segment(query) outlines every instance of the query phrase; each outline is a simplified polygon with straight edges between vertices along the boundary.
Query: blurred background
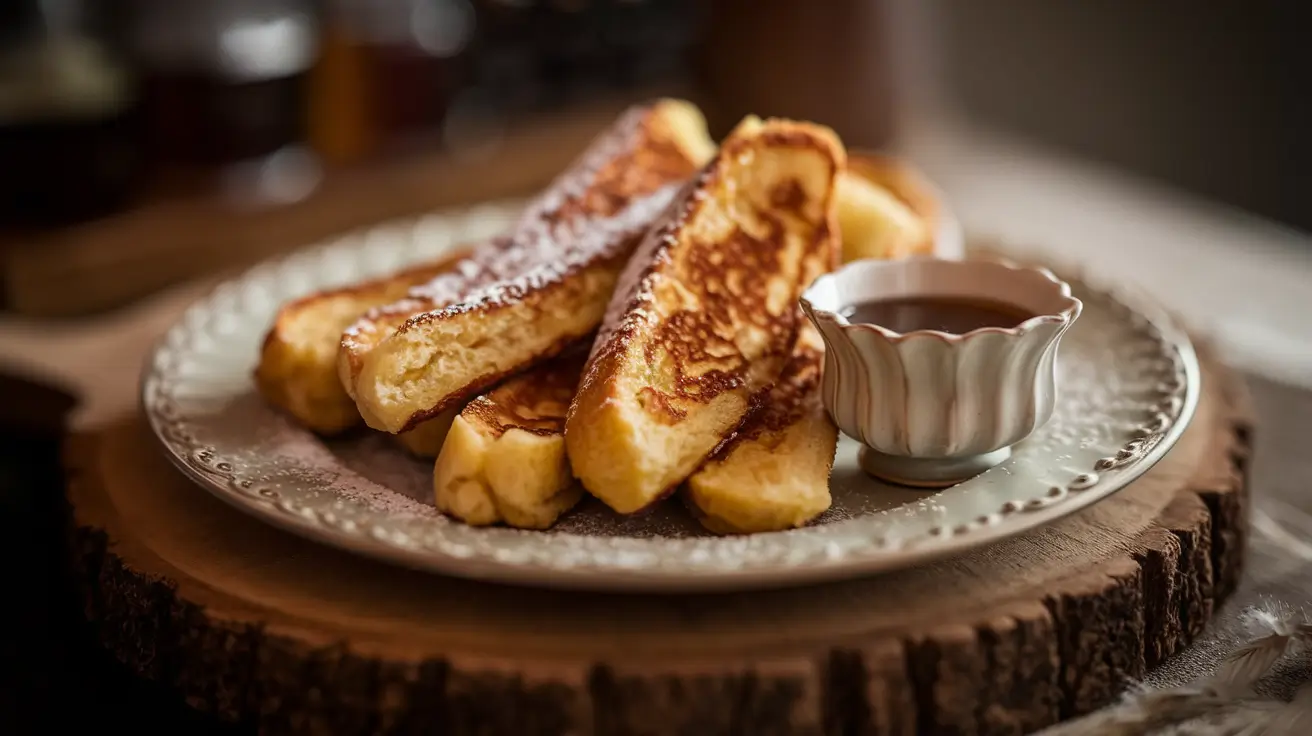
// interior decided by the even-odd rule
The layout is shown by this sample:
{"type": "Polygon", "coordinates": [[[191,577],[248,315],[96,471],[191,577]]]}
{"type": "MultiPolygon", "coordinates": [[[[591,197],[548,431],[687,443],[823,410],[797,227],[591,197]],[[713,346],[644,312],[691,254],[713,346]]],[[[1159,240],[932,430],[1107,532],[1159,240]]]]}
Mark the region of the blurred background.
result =
{"type": "Polygon", "coordinates": [[[1295,37],[1294,4],[1009,0],[826,0],[6,0],[0,4],[0,284],[7,309],[35,316],[71,316],[115,307],[176,282],[231,268],[362,225],[425,210],[529,193],[549,180],[627,103],[657,94],[681,94],[701,103],[718,135],[746,113],[806,117],[833,125],[850,147],[907,149],[953,192],[954,158],[935,138],[950,120],[993,131],[1303,230],[1312,229],[1312,140],[1311,65],[1295,37]]]}

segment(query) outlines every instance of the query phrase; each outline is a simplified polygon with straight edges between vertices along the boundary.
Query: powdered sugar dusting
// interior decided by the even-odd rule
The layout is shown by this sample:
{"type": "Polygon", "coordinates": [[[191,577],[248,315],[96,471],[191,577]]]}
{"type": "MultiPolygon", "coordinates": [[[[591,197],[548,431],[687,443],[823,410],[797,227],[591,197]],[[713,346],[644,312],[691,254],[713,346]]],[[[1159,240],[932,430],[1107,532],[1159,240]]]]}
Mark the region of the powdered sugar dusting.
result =
{"type": "Polygon", "coordinates": [[[477,247],[462,267],[412,289],[405,299],[371,311],[344,332],[342,345],[354,352],[368,349],[364,342],[376,342],[386,332],[473,310],[521,302],[527,295],[559,282],[577,270],[627,255],[642,232],[668,204],[678,186],[694,168],[683,149],[652,137],[651,122],[659,107],[642,105],[629,109],[578,158],[574,164],[528,205],[510,237],[477,247]]]}
{"type": "Polygon", "coordinates": [[[294,424],[290,419],[266,407],[256,394],[247,394],[226,405],[213,417],[225,426],[249,430],[247,462],[263,464],[269,468],[266,483],[275,486],[288,483],[329,482],[340,502],[357,505],[394,518],[433,518],[439,514],[431,502],[431,461],[425,473],[424,463],[416,461],[378,432],[369,432],[330,442],[323,441],[294,424]]]}
{"type": "MultiPolygon", "coordinates": [[[[376,487],[421,503],[429,510],[433,502],[433,490],[432,481],[434,461],[417,457],[399,447],[393,438],[382,433],[365,431],[354,436],[325,443],[327,447],[340,463],[376,487]]],[[[433,516],[426,509],[423,516],[433,516]]]]}
{"type": "Polygon", "coordinates": [[[493,278],[475,288],[463,299],[447,306],[411,317],[403,329],[432,320],[438,320],[465,312],[499,307],[523,302],[527,296],[563,282],[570,274],[597,264],[615,261],[629,255],[629,248],[669,204],[678,186],[670,185],[632,203],[615,216],[591,223],[562,223],[542,221],[542,229],[516,237],[543,245],[517,250],[512,258],[513,264],[500,269],[511,276],[503,278],[493,278]]]}

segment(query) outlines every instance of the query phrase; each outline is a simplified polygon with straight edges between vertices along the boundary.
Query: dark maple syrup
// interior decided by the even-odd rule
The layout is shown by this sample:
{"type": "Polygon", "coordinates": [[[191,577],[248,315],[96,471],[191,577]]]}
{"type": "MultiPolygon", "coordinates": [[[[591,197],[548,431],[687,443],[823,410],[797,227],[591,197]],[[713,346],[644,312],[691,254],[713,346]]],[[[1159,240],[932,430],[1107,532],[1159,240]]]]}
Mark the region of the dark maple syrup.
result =
{"type": "Polygon", "coordinates": [[[899,333],[923,330],[934,330],[952,334],[961,334],[982,328],[1013,328],[1036,315],[1014,305],[996,301],[967,298],[943,297],[901,297],[864,302],[842,309],[842,315],[852,324],[874,324],[899,333]]]}

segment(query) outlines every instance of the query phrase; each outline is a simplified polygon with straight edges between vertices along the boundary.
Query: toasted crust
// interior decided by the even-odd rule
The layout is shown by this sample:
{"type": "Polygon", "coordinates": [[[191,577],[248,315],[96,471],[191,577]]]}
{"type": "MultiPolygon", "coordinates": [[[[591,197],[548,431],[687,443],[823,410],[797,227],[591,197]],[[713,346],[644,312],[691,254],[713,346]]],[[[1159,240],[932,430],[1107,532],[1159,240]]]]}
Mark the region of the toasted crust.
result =
{"type": "Polygon", "coordinates": [[[581,373],[586,353],[581,349],[539,365],[472,400],[456,418],[433,471],[436,506],[445,513],[472,525],[506,524],[516,528],[546,529],[581,499],[583,492],[571,473],[564,446],[564,417],[581,373]]]}
{"type": "Polygon", "coordinates": [[[337,353],[342,331],[369,309],[398,299],[416,284],[424,283],[455,268],[471,251],[463,248],[436,261],[422,264],[390,275],[346,287],[316,292],[286,304],[280,309],[263,342],[259,363],[254,374],[256,386],[267,401],[285,411],[303,425],[320,434],[331,435],[350,429],[361,422],[360,414],[338,380],[336,366],[337,353]]]}
{"type": "Polygon", "coordinates": [[[702,524],[711,531],[724,534],[775,531],[802,526],[829,508],[831,499],[828,482],[839,434],[819,395],[825,349],[819,334],[809,323],[800,329],[797,346],[778,381],[731,438],[727,439],[687,481],[687,500],[702,524]]]}
{"type": "Polygon", "coordinates": [[[751,400],[776,380],[791,354],[798,325],[797,297],[817,274],[832,267],[838,258],[834,212],[836,180],[846,161],[842,145],[830,129],[806,123],[748,118],[728,137],[716,158],[684,191],[636,252],[615,292],[566,423],[566,443],[571,464],[587,490],[621,514],[643,509],[683,482],[744,418],[751,400]]]}
{"type": "Polygon", "coordinates": [[[714,148],[699,111],[687,102],[665,100],[630,110],[530,206],[507,243],[475,252],[465,273],[439,279],[411,291],[406,299],[371,312],[343,333],[340,375],[369,426],[389,432],[403,431],[505,377],[552,356],[596,328],[620,270],[642,234],[714,148]]]}
{"type": "Polygon", "coordinates": [[[842,238],[843,260],[896,258],[933,253],[938,232],[940,205],[930,186],[917,171],[895,158],[870,154],[854,154],[849,157],[848,168],[840,179],[838,217],[842,238]]]}

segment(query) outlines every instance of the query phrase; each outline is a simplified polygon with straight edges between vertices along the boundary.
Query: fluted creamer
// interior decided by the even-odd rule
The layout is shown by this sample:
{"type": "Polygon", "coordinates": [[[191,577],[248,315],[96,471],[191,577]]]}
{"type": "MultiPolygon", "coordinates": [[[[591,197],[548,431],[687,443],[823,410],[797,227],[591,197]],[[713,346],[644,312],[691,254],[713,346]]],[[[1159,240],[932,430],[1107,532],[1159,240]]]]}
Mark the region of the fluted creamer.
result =
{"type": "Polygon", "coordinates": [[[803,295],[802,308],[824,337],[826,352],[822,391],[825,406],[842,432],[863,443],[862,465],[869,473],[911,485],[942,486],[960,481],[1007,459],[1012,446],[1046,423],[1052,415],[1058,392],[1055,365],[1061,338],[1083,309],[1067,284],[1045,269],[1023,267],[1003,261],[914,258],[856,261],[818,279],[803,295]],[[898,333],[879,325],[851,323],[842,313],[845,308],[870,301],[910,297],[970,299],[1006,303],[1034,316],[1013,327],[986,327],[959,334],[922,330],[898,333]]]}

